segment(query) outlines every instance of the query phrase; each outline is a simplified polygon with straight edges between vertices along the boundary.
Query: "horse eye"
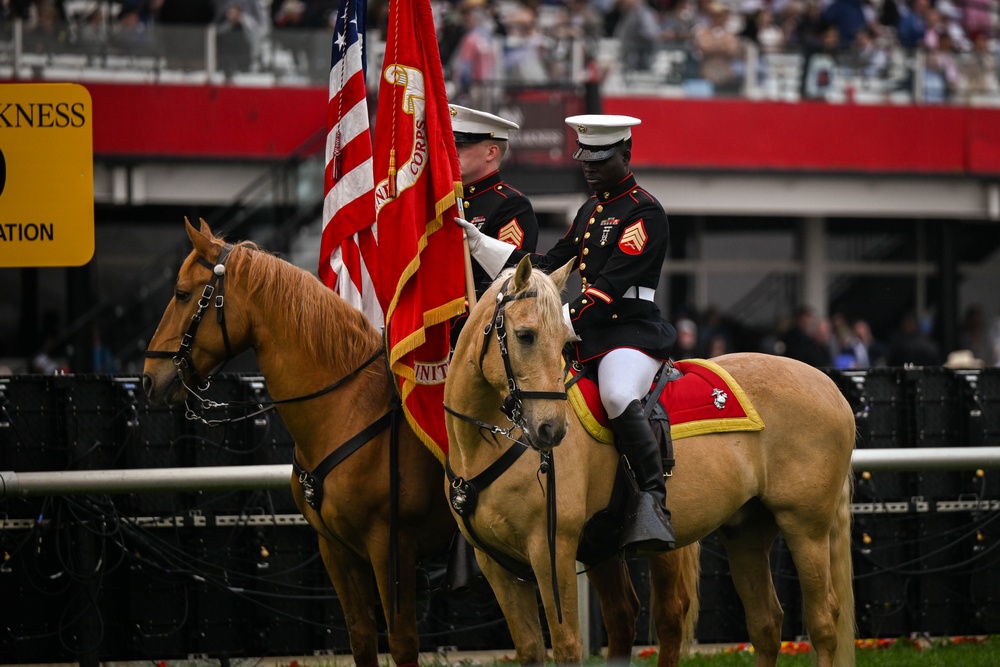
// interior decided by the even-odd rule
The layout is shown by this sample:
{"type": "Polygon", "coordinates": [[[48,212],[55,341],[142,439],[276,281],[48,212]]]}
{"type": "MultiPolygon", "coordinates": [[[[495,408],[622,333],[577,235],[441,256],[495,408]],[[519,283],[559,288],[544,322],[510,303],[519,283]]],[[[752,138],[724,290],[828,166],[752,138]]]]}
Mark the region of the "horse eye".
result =
{"type": "Polygon", "coordinates": [[[187,301],[191,296],[191,292],[184,292],[179,290],[175,290],[175,294],[174,294],[176,301],[181,302],[187,301]]]}
{"type": "Polygon", "coordinates": [[[526,345],[532,345],[535,341],[536,335],[534,331],[525,329],[527,330],[517,330],[515,334],[519,342],[526,345]]]}

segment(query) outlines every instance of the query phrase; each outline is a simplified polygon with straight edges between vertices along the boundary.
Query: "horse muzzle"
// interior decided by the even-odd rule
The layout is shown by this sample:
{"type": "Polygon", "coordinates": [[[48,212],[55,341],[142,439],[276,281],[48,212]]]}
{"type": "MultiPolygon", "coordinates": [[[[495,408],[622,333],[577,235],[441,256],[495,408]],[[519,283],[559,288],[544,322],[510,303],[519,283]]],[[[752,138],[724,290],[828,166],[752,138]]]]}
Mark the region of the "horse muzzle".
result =
{"type": "Polygon", "coordinates": [[[550,418],[541,420],[536,423],[532,423],[526,430],[526,437],[532,447],[540,451],[547,451],[559,445],[567,434],[568,428],[568,422],[566,418],[550,418]]]}
{"type": "Polygon", "coordinates": [[[175,372],[168,375],[145,372],[142,378],[143,389],[151,404],[162,407],[167,407],[183,403],[188,395],[188,391],[175,372]]]}

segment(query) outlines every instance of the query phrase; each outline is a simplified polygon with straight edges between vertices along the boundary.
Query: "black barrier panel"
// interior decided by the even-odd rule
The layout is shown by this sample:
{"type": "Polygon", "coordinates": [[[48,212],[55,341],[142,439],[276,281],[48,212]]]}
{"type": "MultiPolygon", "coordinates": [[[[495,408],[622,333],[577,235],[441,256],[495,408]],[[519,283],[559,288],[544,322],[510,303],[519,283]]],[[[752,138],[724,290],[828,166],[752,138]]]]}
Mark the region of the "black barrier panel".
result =
{"type": "Polygon", "coordinates": [[[948,636],[966,634],[972,609],[969,591],[971,561],[977,528],[969,514],[964,512],[948,514],[930,514],[918,517],[917,560],[907,568],[919,574],[919,596],[914,623],[917,631],[936,636],[948,636]]]}
{"type": "Polygon", "coordinates": [[[700,610],[695,632],[695,636],[699,643],[740,642],[748,641],[745,613],[730,576],[728,561],[718,533],[713,533],[702,540],[700,594],[700,610]]]}
{"type": "MultiPolygon", "coordinates": [[[[967,417],[965,406],[965,381],[949,369],[927,367],[903,372],[913,402],[914,434],[913,447],[951,447],[966,444],[962,439],[967,417]]],[[[953,499],[971,491],[966,482],[970,479],[970,474],[954,471],[923,471],[912,476],[914,484],[913,494],[926,500],[941,499],[953,499]]]]}
{"type": "Polygon", "coordinates": [[[0,379],[0,468],[5,470],[32,471],[65,470],[69,464],[69,454],[65,438],[64,415],[64,406],[53,386],[55,378],[47,376],[13,376],[0,379]]]}
{"type": "Polygon", "coordinates": [[[964,392],[967,418],[967,444],[971,446],[1000,446],[1000,368],[985,368],[971,371],[957,371],[958,376],[964,380],[965,388],[964,392]]]}
{"type": "Polygon", "coordinates": [[[890,448],[906,446],[910,433],[905,389],[900,369],[876,368],[866,370],[848,371],[828,370],[828,375],[832,378],[846,398],[854,412],[859,439],[858,446],[862,448],[890,448]]]}
{"type": "Polygon", "coordinates": [[[972,628],[966,632],[973,634],[1000,634],[1000,532],[990,526],[985,526],[977,532],[973,548],[974,558],[970,568],[970,587],[969,592],[973,623],[972,628]]]}
{"type": "MultiPolygon", "coordinates": [[[[904,447],[912,432],[910,421],[912,412],[909,406],[908,394],[900,369],[877,368],[865,370],[849,371],[827,370],[828,374],[841,390],[855,414],[857,437],[856,445],[859,449],[868,448],[890,449],[904,447]]],[[[912,481],[910,473],[887,471],[858,471],[855,488],[855,502],[868,503],[882,503],[909,498],[912,494],[912,481]]]]}
{"type": "Polygon", "coordinates": [[[246,598],[253,603],[254,614],[252,618],[253,648],[259,655],[295,655],[308,646],[319,650],[333,650],[350,645],[340,605],[319,554],[316,538],[311,529],[301,526],[263,526],[248,532],[257,573],[253,578],[253,586],[246,589],[246,598]]]}
{"type": "Polygon", "coordinates": [[[904,515],[856,515],[852,530],[852,553],[853,557],[856,618],[859,638],[896,638],[908,634],[912,625],[912,615],[917,593],[917,577],[905,571],[903,564],[911,561],[914,548],[912,519],[904,515]]]}

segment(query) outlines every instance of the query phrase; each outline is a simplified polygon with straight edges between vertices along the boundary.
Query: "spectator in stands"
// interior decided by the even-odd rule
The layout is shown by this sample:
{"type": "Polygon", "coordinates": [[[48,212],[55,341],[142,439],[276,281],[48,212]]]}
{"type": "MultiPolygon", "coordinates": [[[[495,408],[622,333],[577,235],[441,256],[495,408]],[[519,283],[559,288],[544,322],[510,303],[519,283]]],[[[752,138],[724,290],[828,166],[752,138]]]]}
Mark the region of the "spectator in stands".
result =
{"type": "Polygon", "coordinates": [[[213,0],[153,0],[155,22],[165,24],[199,25],[206,26],[214,22],[216,10],[213,0]]]}
{"type": "Polygon", "coordinates": [[[660,34],[659,19],[646,0],[618,0],[619,18],[614,30],[613,37],[619,41],[621,52],[622,64],[626,72],[631,71],[645,71],[649,70],[658,45],[660,34]]]}
{"type": "Polygon", "coordinates": [[[867,347],[856,334],[843,313],[838,311],[832,314],[830,320],[831,335],[830,339],[832,359],[835,367],[841,369],[858,369],[870,367],[867,347]]]}
{"type": "Polygon", "coordinates": [[[660,27],[661,31],[660,36],[661,42],[673,46],[687,46],[690,41],[694,26],[699,22],[699,15],[696,0],[680,0],[661,13],[660,27]]]}
{"type": "Polygon", "coordinates": [[[837,27],[839,39],[839,48],[845,52],[854,42],[856,34],[868,24],[862,0],[833,0],[821,13],[822,20],[837,27]]]}
{"type": "Polygon", "coordinates": [[[923,74],[923,102],[942,103],[951,100],[956,93],[960,82],[959,70],[952,45],[951,35],[947,32],[940,32],[934,41],[936,46],[928,46],[923,74]]]}
{"type": "Polygon", "coordinates": [[[37,0],[33,13],[29,12],[29,18],[28,27],[24,35],[24,52],[47,53],[63,50],[70,42],[70,38],[68,22],[61,2],[53,0],[37,0]]]}
{"type": "Polygon", "coordinates": [[[902,319],[897,330],[890,343],[887,361],[888,366],[902,366],[908,364],[919,366],[937,366],[941,364],[942,358],[939,347],[929,336],[914,313],[908,313],[902,319]]]}
{"type": "Polygon", "coordinates": [[[814,310],[808,306],[802,306],[797,310],[794,323],[781,339],[783,346],[778,348],[783,350],[783,355],[798,360],[816,367],[830,367],[832,363],[829,348],[818,341],[816,337],[817,321],[814,310]]]}
{"type": "Polygon", "coordinates": [[[485,0],[463,0],[462,13],[465,31],[455,50],[450,64],[455,92],[453,99],[458,103],[477,109],[486,109],[495,107],[495,91],[498,80],[497,64],[494,47],[494,22],[485,5],[485,0]]]}
{"type": "Polygon", "coordinates": [[[825,100],[828,93],[836,90],[836,81],[838,64],[840,37],[836,25],[830,24],[822,24],[818,49],[805,51],[800,92],[802,100],[825,100]]]}
{"type": "Polygon", "coordinates": [[[274,28],[295,28],[316,29],[331,26],[329,13],[333,10],[319,3],[300,0],[274,0],[271,5],[271,18],[274,28]]]}
{"type": "MultiPolygon", "coordinates": [[[[777,53],[784,52],[786,45],[786,36],[781,27],[777,25],[773,11],[764,5],[756,12],[747,17],[747,26],[753,26],[751,39],[757,44],[762,54],[777,53]]],[[[749,39],[750,30],[746,30],[749,39]]]]}
{"type": "Polygon", "coordinates": [[[998,54],[991,51],[989,38],[987,32],[980,32],[972,34],[972,51],[960,64],[960,86],[964,94],[971,96],[984,95],[996,95],[1000,90],[1000,81],[998,81],[998,54]]]}
{"type": "Polygon", "coordinates": [[[147,55],[153,52],[153,45],[145,25],[142,21],[138,7],[130,7],[126,6],[121,9],[112,27],[109,41],[113,51],[127,55],[147,55]]]}
{"type": "Polygon", "coordinates": [[[229,75],[239,72],[250,72],[261,64],[264,41],[270,31],[270,18],[259,0],[225,0],[221,3],[217,27],[218,56],[220,67],[229,75]]]}
{"type": "Polygon", "coordinates": [[[502,23],[506,32],[504,43],[504,68],[505,80],[514,83],[537,85],[546,83],[549,79],[548,64],[549,38],[540,32],[536,10],[522,2],[508,11],[502,23]]]}
{"type": "Polygon", "coordinates": [[[700,61],[699,74],[703,79],[712,83],[714,92],[724,94],[735,94],[739,92],[743,82],[742,56],[743,48],[738,36],[729,26],[729,7],[719,0],[713,0],[708,6],[708,21],[695,26],[692,37],[695,56],[700,61]]]}
{"type": "Polygon", "coordinates": [[[868,78],[881,78],[886,75],[889,65],[889,54],[881,45],[875,33],[874,29],[869,26],[865,26],[858,31],[854,41],[843,60],[843,64],[857,75],[868,78]]]}
{"type": "Polygon", "coordinates": [[[999,11],[997,0],[955,0],[960,13],[960,21],[965,34],[971,38],[977,35],[986,35],[987,38],[995,32],[995,21],[999,11]]]}
{"type": "Polygon", "coordinates": [[[865,346],[867,355],[869,362],[869,367],[885,367],[888,354],[888,347],[881,341],[875,337],[868,322],[862,319],[858,319],[853,324],[853,329],[856,336],[865,346]]]}
{"type": "Polygon", "coordinates": [[[899,11],[899,21],[896,26],[897,38],[901,46],[909,52],[915,51],[923,42],[926,29],[927,14],[931,8],[930,0],[908,0],[908,2],[899,2],[897,6],[899,11]]]}
{"type": "Polygon", "coordinates": [[[965,310],[958,330],[958,348],[970,350],[976,358],[984,360],[986,364],[992,366],[995,362],[993,347],[982,306],[978,304],[970,304],[965,310]]]}
{"type": "Polygon", "coordinates": [[[699,348],[698,326],[693,320],[687,317],[681,317],[676,323],[677,338],[671,358],[676,361],[693,358],[699,356],[699,348]]]}

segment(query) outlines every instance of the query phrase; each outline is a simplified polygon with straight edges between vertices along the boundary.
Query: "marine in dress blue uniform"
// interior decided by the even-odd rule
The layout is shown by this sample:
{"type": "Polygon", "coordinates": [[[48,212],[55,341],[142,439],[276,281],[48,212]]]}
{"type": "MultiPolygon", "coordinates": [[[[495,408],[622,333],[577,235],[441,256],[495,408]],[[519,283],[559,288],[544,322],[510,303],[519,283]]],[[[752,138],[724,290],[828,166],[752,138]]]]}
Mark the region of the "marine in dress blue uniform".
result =
{"type": "MultiPolygon", "coordinates": [[[[537,247],[538,223],[529,199],[518,190],[502,179],[499,168],[508,150],[509,133],[519,127],[516,123],[492,114],[457,105],[450,105],[450,114],[463,180],[463,217],[483,234],[508,244],[515,249],[533,253],[537,247]]],[[[473,283],[478,298],[491,285],[493,278],[478,262],[473,261],[473,283]]],[[[454,345],[467,317],[463,315],[452,319],[451,340],[454,345]]]]}
{"type": "MultiPolygon", "coordinates": [[[[452,127],[459,156],[463,182],[463,217],[484,234],[509,244],[519,250],[534,252],[537,246],[538,223],[529,198],[501,178],[499,168],[508,150],[509,132],[519,128],[517,124],[496,115],[456,105],[450,105],[452,127]]],[[[489,287],[493,279],[478,263],[473,263],[473,274],[477,298],[489,287]]]]}
{"type": "Polygon", "coordinates": [[[576,258],[583,286],[581,294],[565,306],[566,323],[580,339],[573,344],[573,354],[579,362],[596,362],[602,402],[607,409],[618,447],[631,465],[640,492],[631,506],[621,545],[626,554],[646,555],[673,548],[674,535],[665,506],[665,488],[659,446],[644,417],[641,402],[662,362],[668,359],[677,334],[672,326],[662,318],[654,298],[669,240],[668,218],[657,199],[638,185],[630,169],[632,127],[641,121],[628,116],[584,115],[565,119],[578,135],[578,148],[572,156],[582,164],[584,176],[594,193],[579,210],[568,233],[545,255],[504,247],[477,235],[465,225],[473,257],[493,276],[530,253],[533,264],[549,272],[576,258]]]}

